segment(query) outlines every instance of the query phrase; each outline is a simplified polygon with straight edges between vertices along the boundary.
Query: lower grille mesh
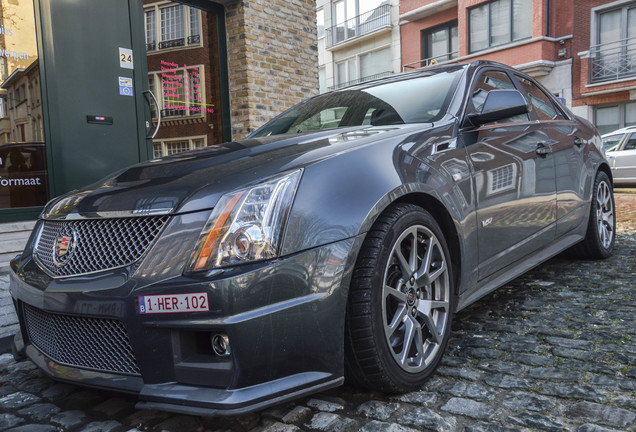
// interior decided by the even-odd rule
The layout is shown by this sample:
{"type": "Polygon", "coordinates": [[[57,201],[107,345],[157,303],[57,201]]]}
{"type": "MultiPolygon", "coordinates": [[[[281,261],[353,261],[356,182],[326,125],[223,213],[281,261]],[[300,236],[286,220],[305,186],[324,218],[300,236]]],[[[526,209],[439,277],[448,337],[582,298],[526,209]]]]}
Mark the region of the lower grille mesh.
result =
{"type": "Polygon", "coordinates": [[[118,320],[82,317],[48,313],[24,304],[23,309],[28,337],[33,344],[46,355],[52,359],[62,364],[112,373],[119,373],[135,375],[140,375],[140,371],[133,353],[127,333],[122,323],[118,320]]]}

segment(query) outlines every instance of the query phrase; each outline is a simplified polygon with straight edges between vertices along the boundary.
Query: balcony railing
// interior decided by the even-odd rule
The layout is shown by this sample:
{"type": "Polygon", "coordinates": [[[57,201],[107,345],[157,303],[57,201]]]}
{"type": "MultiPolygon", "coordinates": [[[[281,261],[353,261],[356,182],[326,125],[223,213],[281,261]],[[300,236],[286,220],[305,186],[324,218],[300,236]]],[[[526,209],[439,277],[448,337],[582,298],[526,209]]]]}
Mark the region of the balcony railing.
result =
{"type": "Polygon", "coordinates": [[[370,33],[382,28],[391,26],[391,4],[384,4],[373,10],[357,16],[327,29],[326,34],[327,38],[325,47],[329,48],[333,46],[363,35],[370,33]]]}
{"type": "Polygon", "coordinates": [[[432,57],[403,65],[402,70],[403,72],[411,69],[415,69],[453,61],[458,58],[458,51],[454,51],[443,55],[432,57]]]}
{"type": "Polygon", "coordinates": [[[385,76],[391,75],[393,73],[390,71],[386,71],[380,73],[353,80],[348,81],[343,83],[340,83],[328,88],[328,91],[334,90],[342,88],[361,83],[381,78],[385,76]]]}
{"type": "Polygon", "coordinates": [[[636,38],[629,38],[608,43],[591,46],[589,51],[590,71],[590,83],[596,83],[610,81],[633,77],[636,77],[636,38]]]}

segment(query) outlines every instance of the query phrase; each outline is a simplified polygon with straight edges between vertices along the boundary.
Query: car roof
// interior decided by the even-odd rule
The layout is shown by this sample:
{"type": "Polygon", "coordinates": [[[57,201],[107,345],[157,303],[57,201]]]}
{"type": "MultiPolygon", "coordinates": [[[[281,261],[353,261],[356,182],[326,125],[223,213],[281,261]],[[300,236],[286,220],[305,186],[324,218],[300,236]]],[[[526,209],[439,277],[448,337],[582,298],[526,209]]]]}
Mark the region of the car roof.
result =
{"type": "Polygon", "coordinates": [[[636,126],[628,126],[602,135],[602,138],[618,134],[622,134],[630,132],[636,132],[636,126]]]}

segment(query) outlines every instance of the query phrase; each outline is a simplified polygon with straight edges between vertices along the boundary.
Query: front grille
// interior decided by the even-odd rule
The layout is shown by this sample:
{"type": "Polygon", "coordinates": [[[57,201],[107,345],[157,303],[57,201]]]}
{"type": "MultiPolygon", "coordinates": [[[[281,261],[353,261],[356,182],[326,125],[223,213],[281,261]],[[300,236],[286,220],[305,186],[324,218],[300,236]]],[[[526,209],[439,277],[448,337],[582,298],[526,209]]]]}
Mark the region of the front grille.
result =
{"type": "Polygon", "coordinates": [[[55,361],[65,365],[91,369],[104,372],[136,375],[140,375],[140,371],[133,353],[127,333],[121,321],[111,319],[91,318],[49,313],[24,304],[23,309],[27,332],[29,339],[41,352],[55,361]]]}
{"type": "Polygon", "coordinates": [[[64,221],[45,221],[36,244],[35,255],[39,264],[56,277],[60,277],[91,273],[129,265],[137,261],[145,252],[168,220],[169,216],[153,216],[110,219],[99,219],[64,221]]]}

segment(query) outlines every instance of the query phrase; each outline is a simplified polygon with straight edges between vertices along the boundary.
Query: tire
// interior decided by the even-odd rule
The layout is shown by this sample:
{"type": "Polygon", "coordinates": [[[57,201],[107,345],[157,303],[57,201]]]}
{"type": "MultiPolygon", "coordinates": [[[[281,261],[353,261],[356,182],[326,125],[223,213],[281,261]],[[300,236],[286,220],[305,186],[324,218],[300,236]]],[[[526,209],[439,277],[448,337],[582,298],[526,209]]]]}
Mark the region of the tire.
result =
{"type": "Polygon", "coordinates": [[[581,242],[574,247],[573,252],[579,257],[589,259],[603,259],[609,257],[613,252],[615,241],[616,216],[612,184],[607,174],[603,171],[599,171],[596,176],[593,188],[593,193],[588,225],[585,237],[581,242]]]}
{"type": "Polygon", "coordinates": [[[405,392],[421,388],[440,362],[448,342],[454,305],[454,290],[450,254],[440,227],[432,216],[420,207],[409,204],[398,204],[391,207],[380,216],[367,235],[356,263],[349,294],[345,330],[345,359],[347,381],[359,387],[388,392],[405,392]]]}

